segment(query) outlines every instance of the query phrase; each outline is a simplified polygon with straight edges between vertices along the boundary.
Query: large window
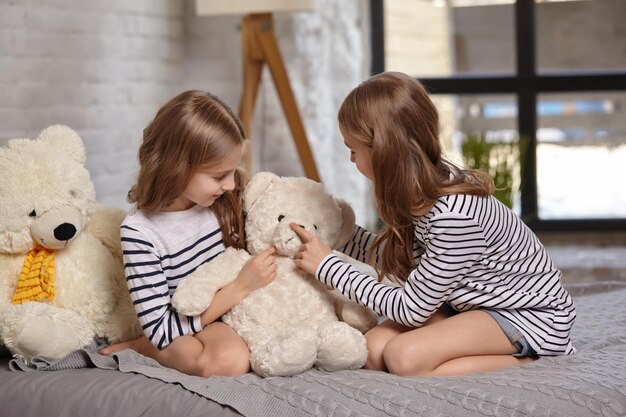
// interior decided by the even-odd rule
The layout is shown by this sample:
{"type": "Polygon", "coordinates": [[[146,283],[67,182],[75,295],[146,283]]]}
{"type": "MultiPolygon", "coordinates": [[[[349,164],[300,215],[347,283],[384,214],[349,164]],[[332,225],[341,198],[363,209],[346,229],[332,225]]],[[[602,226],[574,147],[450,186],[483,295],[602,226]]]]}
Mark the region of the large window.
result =
{"type": "Polygon", "coordinates": [[[442,117],[442,138],[450,153],[463,162],[462,149],[468,138],[479,137],[487,141],[502,143],[516,142],[525,152],[518,153],[518,167],[513,176],[514,190],[512,206],[533,229],[540,230],[626,230],[626,25],[626,0],[371,0],[373,60],[373,73],[389,70],[402,71],[422,81],[433,95],[442,117]]]}

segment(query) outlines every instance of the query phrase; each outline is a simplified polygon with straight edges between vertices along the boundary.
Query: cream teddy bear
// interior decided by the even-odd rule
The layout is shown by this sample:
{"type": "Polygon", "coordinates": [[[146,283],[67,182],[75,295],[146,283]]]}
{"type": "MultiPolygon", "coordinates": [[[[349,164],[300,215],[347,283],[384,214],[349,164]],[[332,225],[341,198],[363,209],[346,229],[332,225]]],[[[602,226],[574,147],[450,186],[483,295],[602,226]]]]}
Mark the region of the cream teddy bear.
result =
{"type": "Polygon", "coordinates": [[[252,370],[262,376],[289,376],[305,371],[313,366],[330,371],[361,368],[367,359],[366,341],[362,333],[375,325],[378,319],[372,311],[331,292],[314,277],[296,267],[293,258],[302,243],[288,225],[293,222],[300,225],[331,246],[347,241],[352,233],[354,224],[354,213],[347,203],[335,199],[325,191],[323,185],[305,178],[279,177],[270,173],[259,173],[253,177],[244,192],[245,223],[247,251],[229,248],[220,256],[199,268],[187,279],[180,284],[173,297],[173,305],[180,312],[187,315],[197,315],[208,307],[216,291],[234,280],[247,260],[271,246],[276,248],[277,277],[273,282],[254,292],[221,318],[240,334],[250,349],[252,370]]]}
{"type": "Polygon", "coordinates": [[[111,342],[131,339],[141,334],[125,283],[121,255],[119,228],[124,215],[122,210],[96,205],[94,186],[85,165],[85,147],[78,134],[67,126],[55,125],[43,130],[36,140],[22,139],[9,140],[8,146],[0,148],[0,347],[3,343],[13,355],[26,361],[36,356],[51,361],[61,358],[72,351],[89,345],[95,337],[107,338],[111,342]]]}

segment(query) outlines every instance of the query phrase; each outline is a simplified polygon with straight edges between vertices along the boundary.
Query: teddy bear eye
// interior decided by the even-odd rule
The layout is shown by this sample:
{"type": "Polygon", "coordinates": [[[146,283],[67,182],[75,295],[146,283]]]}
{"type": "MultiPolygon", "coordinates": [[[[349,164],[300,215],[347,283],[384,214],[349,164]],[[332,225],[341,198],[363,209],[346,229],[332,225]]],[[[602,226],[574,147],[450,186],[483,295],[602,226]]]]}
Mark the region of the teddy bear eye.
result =
{"type": "Polygon", "coordinates": [[[69,194],[70,194],[71,197],[77,197],[79,195],[78,191],[74,190],[70,190],[69,194]]]}
{"type": "Polygon", "coordinates": [[[278,216],[278,222],[280,222],[285,216],[281,214],[281,215],[278,216]]]}
{"type": "Polygon", "coordinates": [[[318,230],[318,227],[314,224],[313,226],[316,231],[318,230]]]}
{"type": "Polygon", "coordinates": [[[33,209],[29,214],[30,217],[37,217],[37,214],[35,210],[33,209]]]}

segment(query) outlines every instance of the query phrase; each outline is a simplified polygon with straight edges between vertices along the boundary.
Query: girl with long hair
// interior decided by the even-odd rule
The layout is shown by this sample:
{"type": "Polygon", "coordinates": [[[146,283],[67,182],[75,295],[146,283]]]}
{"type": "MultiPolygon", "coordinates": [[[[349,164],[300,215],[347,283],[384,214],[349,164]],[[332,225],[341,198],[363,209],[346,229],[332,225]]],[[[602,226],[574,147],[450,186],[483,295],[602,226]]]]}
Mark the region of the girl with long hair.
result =
{"type": "Polygon", "coordinates": [[[270,248],[252,259],[245,265],[235,281],[218,291],[209,307],[200,316],[190,317],[180,314],[172,307],[171,299],[178,285],[200,266],[222,253],[227,246],[244,248],[242,197],[245,177],[239,167],[245,146],[245,134],[240,121],[223,101],[211,94],[199,91],[186,91],[173,98],[162,107],[145,130],[139,153],[140,168],[137,181],[127,196],[134,208],[120,227],[125,270],[129,291],[145,336],[141,339],[110,346],[100,351],[106,355],[124,348],[131,348],[155,359],[161,364],[188,374],[201,376],[222,375],[238,375],[249,371],[249,352],[245,343],[235,331],[220,321],[220,317],[253,291],[269,283],[275,278],[274,249],[270,248]]]}
{"type": "Polygon", "coordinates": [[[570,331],[576,315],[571,297],[561,284],[561,273],[554,265],[534,233],[510,210],[492,196],[494,186],[490,177],[483,172],[459,168],[444,157],[439,139],[439,122],[437,110],[420,82],[404,74],[388,72],[374,76],[357,87],[344,99],[338,114],[339,127],[353,162],[361,173],[373,182],[377,209],[385,227],[378,237],[357,226],[350,241],[339,250],[375,267],[380,277],[387,277],[398,285],[388,285],[358,271],[332,254],[330,248],[296,225],[291,225],[303,242],[296,264],[352,299],[371,308],[388,319],[366,333],[369,352],[366,368],[402,375],[457,375],[502,368],[530,362],[538,356],[572,354],[575,350],[570,342],[570,331]]]}

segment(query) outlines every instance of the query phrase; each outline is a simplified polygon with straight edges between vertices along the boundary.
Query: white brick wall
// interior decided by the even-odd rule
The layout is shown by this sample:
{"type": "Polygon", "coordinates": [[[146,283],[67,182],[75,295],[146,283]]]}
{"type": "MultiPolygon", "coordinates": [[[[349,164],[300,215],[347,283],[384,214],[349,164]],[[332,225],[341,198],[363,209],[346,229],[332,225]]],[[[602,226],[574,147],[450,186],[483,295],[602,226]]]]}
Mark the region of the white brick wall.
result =
{"type": "Polygon", "coordinates": [[[169,97],[176,88],[181,76],[179,61],[185,56],[183,5],[169,1],[110,2],[105,0],[82,2],[77,0],[53,1],[3,1],[0,5],[0,86],[2,98],[0,104],[0,137],[4,140],[15,137],[34,137],[49,124],[60,123],[67,124],[78,131],[86,143],[89,168],[101,202],[125,208],[125,195],[134,178],[136,154],[143,127],[154,113],[156,106],[169,97]]]}
{"type": "MultiPolygon", "coordinates": [[[[196,17],[192,1],[156,0],[113,1],[109,0],[0,0],[0,107],[0,144],[13,137],[33,137],[49,124],[64,123],[76,129],[86,141],[88,164],[101,203],[126,208],[125,196],[136,175],[136,154],[142,130],[162,103],[178,92],[193,88],[208,90],[221,97],[237,111],[241,91],[240,16],[196,17]]],[[[366,184],[350,165],[336,126],[336,112],[344,95],[366,77],[369,65],[367,58],[366,0],[318,0],[318,10],[311,13],[276,15],[276,31],[308,134],[324,180],[332,191],[352,202],[362,223],[368,223],[372,216],[366,184]]],[[[256,110],[253,136],[255,143],[255,170],[266,169],[285,175],[302,175],[270,78],[265,75],[256,110]]]]}

